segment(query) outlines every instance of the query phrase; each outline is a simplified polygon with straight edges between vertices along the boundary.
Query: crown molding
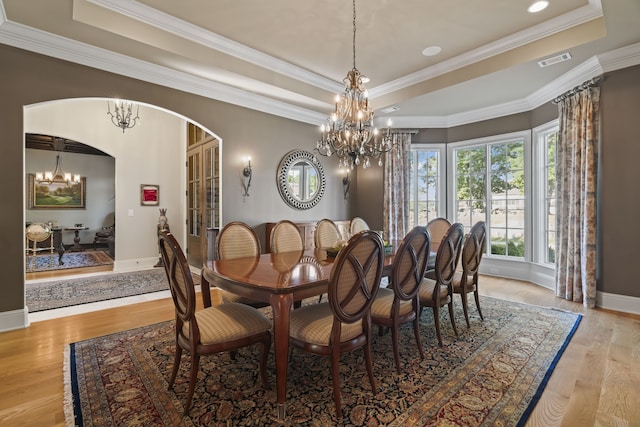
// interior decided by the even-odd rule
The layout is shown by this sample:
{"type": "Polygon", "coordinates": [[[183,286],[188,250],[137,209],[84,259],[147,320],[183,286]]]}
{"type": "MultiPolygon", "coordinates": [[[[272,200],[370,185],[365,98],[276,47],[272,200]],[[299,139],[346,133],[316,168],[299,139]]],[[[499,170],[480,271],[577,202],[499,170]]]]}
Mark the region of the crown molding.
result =
{"type": "Polygon", "coordinates": [[[9,21],[5,21],[0,24],[0,42],[15,47],[48,56],[133,78],[232,104],[302,122],[316,124],[326,119],[322,114],[217,82],[167,68],[132,58],[103,49],[9,21]]]}
{"type": "MultiPolygon", "coordinates": [[[[0,0],[0,43],[56,58],[99,69],[232,104],[301,122],[316,125],[326,121],[326,115],[213,81],[145,62],[19,24],[7,20],[2,0],[0,0]]],[[[449,116],[393,116],[394,127],[411,128],[446,128],[495,118],[532,110],[579,84],[600,74],[640,64],[640,42],[605,53],[596,55],[523,99],[471,111],[457,113],[449,116]]],[[[387,120],[384,116],[378,120],[387,120]]]]}
{"type": "Polygon", "coordinates": [[[584,23],[602,17],[603,13],[600,0],[591,0],[587,5],[522,31],[485,45],[458,56],[378,86],[369,90],[371,99],[385,95],[470,65],[482,60],[498,55],[584,23]]]}
{"type": "Polygon", "coordinates": [[[222,36],[138,2],[129,0],[85,0],[93,4],[115,12],[142,23],[170,33],[189,41],[226,54],[282,75],[331,92],[341,92],[343,88],[342,84],[274,57],[222,36]]]}

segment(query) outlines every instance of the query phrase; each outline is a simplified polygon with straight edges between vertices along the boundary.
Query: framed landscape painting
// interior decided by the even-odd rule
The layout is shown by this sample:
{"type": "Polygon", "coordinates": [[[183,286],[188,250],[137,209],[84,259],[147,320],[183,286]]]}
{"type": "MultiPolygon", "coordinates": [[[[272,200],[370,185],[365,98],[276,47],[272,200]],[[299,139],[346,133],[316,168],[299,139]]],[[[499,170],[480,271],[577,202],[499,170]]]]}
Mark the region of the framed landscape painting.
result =
{"type": "Polygon", "coordinates": [[[30,209],[86,209],[86,177],[81,177],[80,183],[53,182],[49,183],[35,181],[35,174],[29,174],[29,199],[30,209]]]}

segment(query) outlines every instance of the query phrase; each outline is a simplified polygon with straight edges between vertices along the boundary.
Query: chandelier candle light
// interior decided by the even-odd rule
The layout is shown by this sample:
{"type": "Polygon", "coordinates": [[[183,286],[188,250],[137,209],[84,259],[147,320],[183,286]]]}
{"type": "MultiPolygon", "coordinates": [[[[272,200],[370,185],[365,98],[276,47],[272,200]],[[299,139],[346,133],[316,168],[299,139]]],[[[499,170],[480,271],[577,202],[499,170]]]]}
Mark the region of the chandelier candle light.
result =
{"type": "Polygon", "coordinates": [[[363,168],[369,167],[372,159],[378,159],[378,165],[382,166],[382,154],[389,152],[394,148],[390,129],[391,119],[387,123],[387,129],[382,133],[372,125],[374,113],[369,104],[368,92],[364,86],[370,79],[360,73],[356,66],[356,13],[355,0],[353,0],[353,68],[344,79],[345,89],[343,93],[336,96],[335,110],[329,117],[326,124],[321,125],[321,138],[317,141],[316,150],[320,155],[327,156],[334,155],[341,159],[341,165],[351,169],[362,163],[363,168]]]}
{"type": "Polygon", "coordinates": [[[122,100],[116,100],[114,103],[114,112],[111,113],[109,101],[108,104],[108,112],[107,114],[111,116],[111,120],[114,125],[121,128],[123,133],[127,129],[133,128],[139,119],[139,105],[137,105],[136,116],[132,118],[132,111],[134,106],[134,102],[126,102],[122,100]]]}
{"type": "Polygon", "coordinates": [[[54,141],[53,149],[58,152],[56,155],[56,165],[54,171],[36,172],[35,175],[35,180],[40,183],[45,183],[50,184],[56,182],[66,183],[68,185],[72,183],[79,183],[81,179],[81,175],[65,172],[62,167],[62,161],[60,152],[64,150],[64,141],[59,138],[55,138],[54,141]]]}

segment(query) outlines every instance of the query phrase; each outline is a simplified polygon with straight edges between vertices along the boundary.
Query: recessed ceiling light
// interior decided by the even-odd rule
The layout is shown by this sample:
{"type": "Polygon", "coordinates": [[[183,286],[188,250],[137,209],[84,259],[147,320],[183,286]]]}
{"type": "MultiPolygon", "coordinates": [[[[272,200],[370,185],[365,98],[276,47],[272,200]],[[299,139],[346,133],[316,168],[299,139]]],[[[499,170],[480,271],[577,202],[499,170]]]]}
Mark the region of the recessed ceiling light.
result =
{"type": "Polygon", "coordinates": [[[439,46],[432,46],[425,48],[422,52],[422,54],[425,56],[432,56],[436,55],[441,52],[442,48],[439,46]]]}
{"type": "Polygon", "coordinates": [[[536,1],[528,8],[528,12],[531,13],[535,13],[539,12],[543,10],[548,6],[549,2],[547,1],[536,1]]]}

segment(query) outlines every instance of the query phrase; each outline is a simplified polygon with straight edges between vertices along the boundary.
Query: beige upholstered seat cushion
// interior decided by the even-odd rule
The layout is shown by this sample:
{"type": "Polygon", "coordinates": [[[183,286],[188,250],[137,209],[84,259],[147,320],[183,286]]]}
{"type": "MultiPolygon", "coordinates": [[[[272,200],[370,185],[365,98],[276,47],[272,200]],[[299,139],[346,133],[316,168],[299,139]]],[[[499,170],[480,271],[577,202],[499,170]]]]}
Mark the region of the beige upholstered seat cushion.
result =
{"type": "MultiPolygon", "coordinates": [[[[463,272],[457,271],[453,277],[452,284],[455,293],[461,293],[462,291],[461,281],[463,276],[463,272]]],[[[468,276],[466,281],[467,285],[467,292],[475,291],[476,287],[473,281],[473,276],[468,276]]]]}
{"type": "MultiPolygon", "coordinates": [[[[394,291],[389,288],[380,288],[371,307],[371,316],[382,318],[390,318],[392,306],[394,299],[394,291]]],[[[411,301],[401,301],[399,311],[401,316],[411,312],[413,310],[411,301]]]]}
{"type": "Polygon", "coordinates": [[[246,304],[250,305],[256,303],[256,301],[236,294],[225,290],[221,290],[222,297],[222,301],[225,303],[239,303],[246,304]]]}
{"type": "MultiPolygon", "coordinates": [[[[290,323],[290,336],[301,341],[323,346],[328,346],[334,318],[330,307],[328,303],[314,304],[296,309],[291,312],[290,323]]],[[[341,335],[341,343],[350,340],[363,333],[362,322],[359,321],[352,324],[342,324],[341,335]]]]}
{"type": "MultiPolygon", "coordinates": [[[[420,301],[424,303],[426,301],[433,302],[433,295],[434,289],[436,285],[436,281],[428,278],[423,279],[423,280],[419,290],[419,295],[420,301]]],[[[448,291],[447,286],[444,285],[440,285],[440,293],[441,299],[447,295],[448,291]]]]}
{"type": "MultiPolygon", "coordinates": [[[[235,340],[266,331],[271,329],[271,322],[259,311],[245,304],[231,303],[228,303],[198,311],[194,314],[200,330],[201,342],[203,345],[214,344],[235,340]]],[[[183,329],[186,336],[189,334],[189,324],[184,324],[183,329]]]]}

